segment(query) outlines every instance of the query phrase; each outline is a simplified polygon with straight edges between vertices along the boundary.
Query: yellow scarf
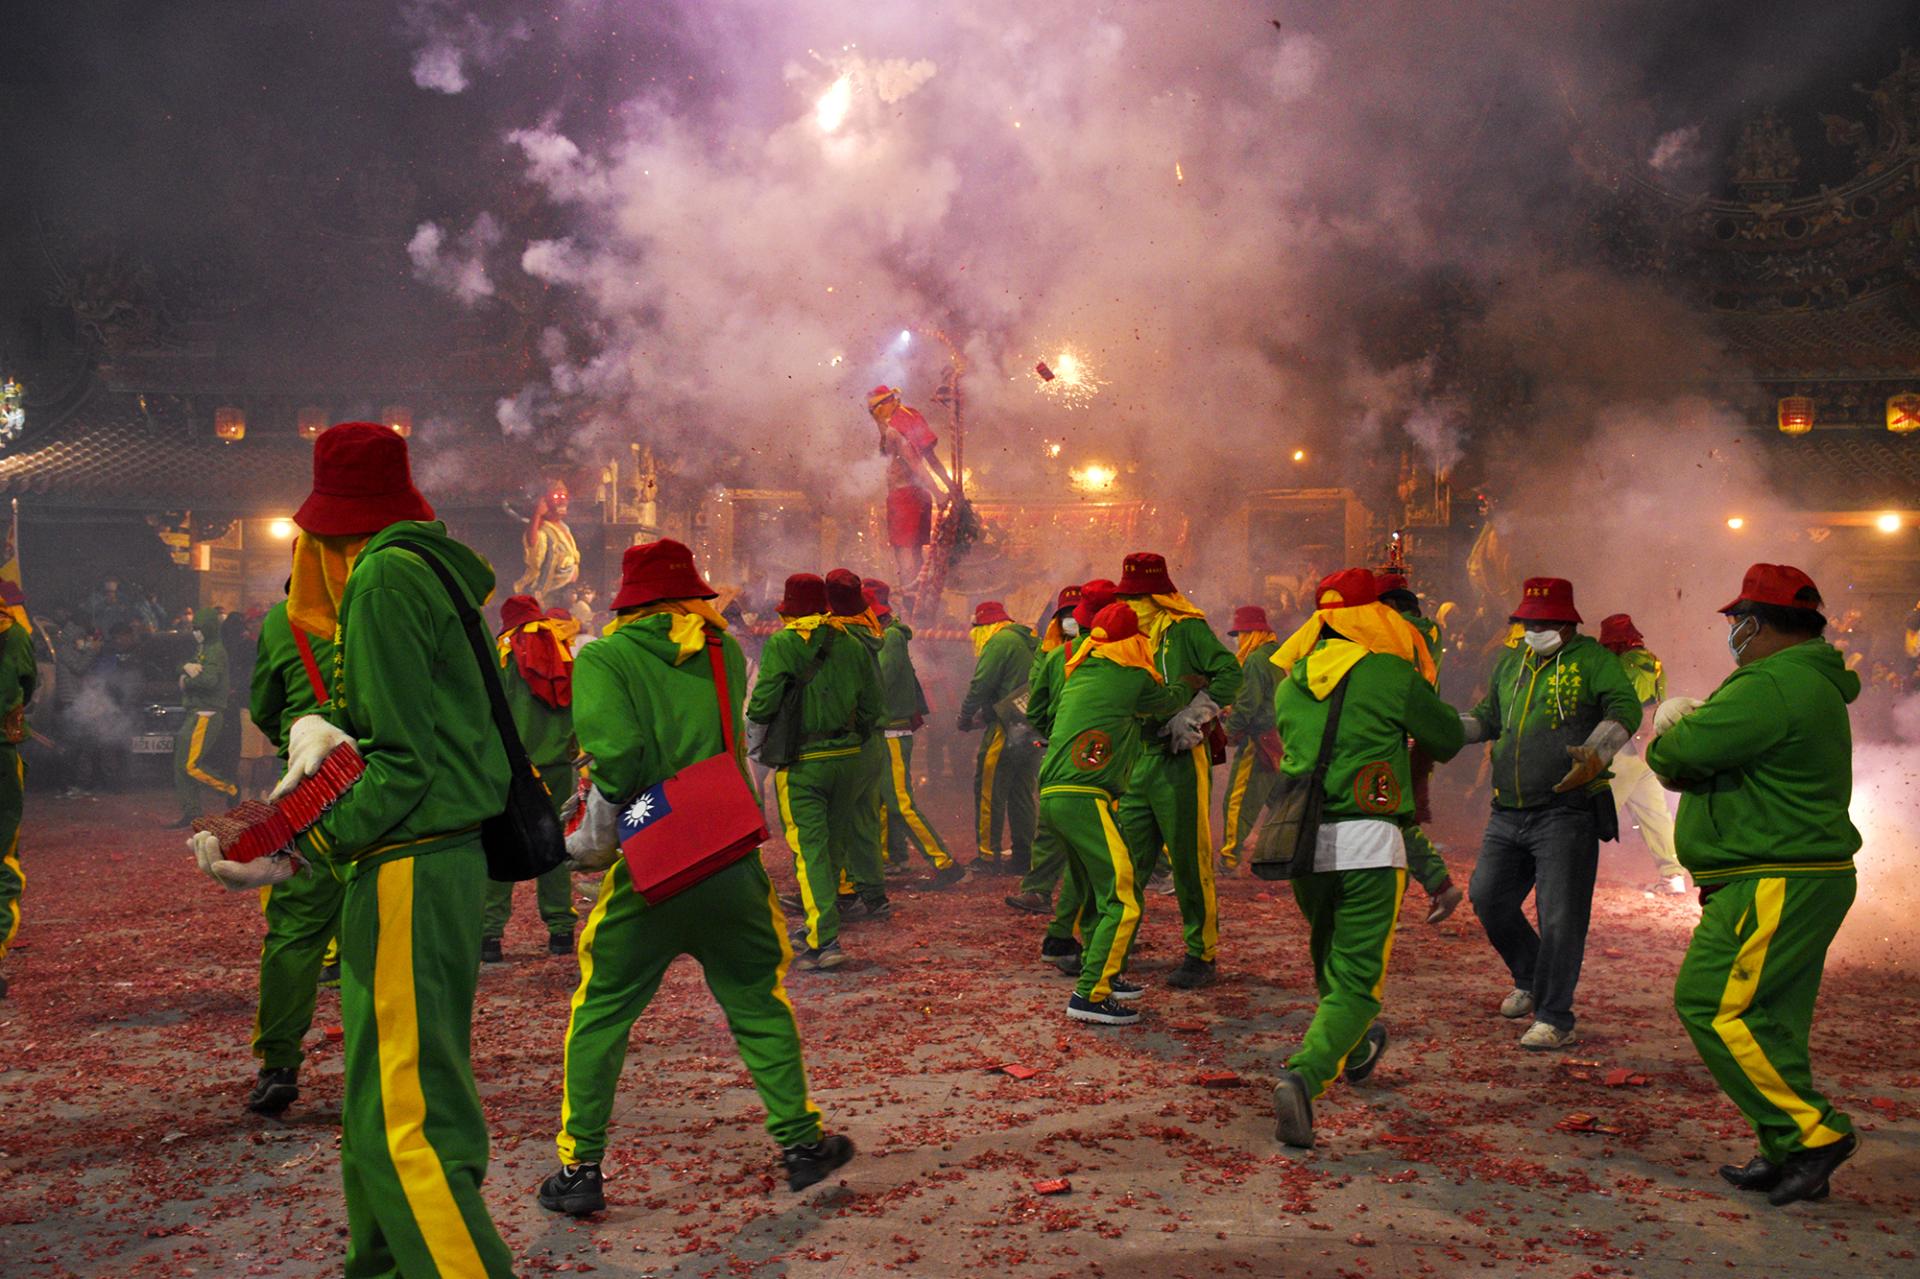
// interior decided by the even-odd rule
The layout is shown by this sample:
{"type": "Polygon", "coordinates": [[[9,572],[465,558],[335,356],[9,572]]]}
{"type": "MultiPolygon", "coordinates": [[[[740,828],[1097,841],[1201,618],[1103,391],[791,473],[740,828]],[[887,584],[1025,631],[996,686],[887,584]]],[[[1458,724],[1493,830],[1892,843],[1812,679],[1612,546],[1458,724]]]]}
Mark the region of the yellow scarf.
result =
{"type": "Polygon", "coordinates": [[[1204,620],[1206,615],[1178,591],[1173,593],[1126,600],[1139,619],[1141,631],[1156,649],[1167,628],[1179,621],[1191,618],[1204,620]]]}
{"type": "Polygon", "coordinates": [[[855,626],[862,627],[870,631],[874,636],[882,635],[882,628],[871,607],[859,615],[849,616],[832,615],[827,618],[827,622],[845,632],[855,626]]]}
{"type": "Polygon", "coordinates": [[[674,664],[679,665],[706,649],[708,628],[723,634],[729,629],[728,624],[710,602],[702,599],[658,601],[617,617],[604,628],[603,636],[611,636],[626,625],[643,617],[665,614],[670,616],[669,637],[678,647],[674,664]]]}
{"type": "Polygon", "coordinates": [[[802,637],[810,642],[814,633],[820,626],[828,623],[829,619],[826,614],[811,614],[785,618],[783,622],[783,629],[798,632],[802,637]]]}
{"type": "Polygon", "coordinates": [[[1277,642],[1277,635],[1271,631],[1257,630],[1240,633],[1236,658],[1243,666],[1250,655],[1262,645],[1271,642],[1277,642]]]}
{"type": "Polygon", "coordinates": [[[1383,653],[1407,659],[1431,685],[1436,677],[1436,668],[1424,637],[1403,617],[1389,606],[1378,603],[1318,610],[1269,660],[1289,675],[1296,664],[1313,653],[1313,660],[1308,663],[1308,686],[1317,698],[1324,699],[1353,666],[1370,653],[1383,653]],[[1331,627],[1348,641],[1334,640],[1316,654],[1323,629],[1331,627]]]}
{"type": "Polygon", "coordinates": [[[973,649],[977,660],[982,654],[988,642],[1001,631],[1012,625],[1011,620],[973,626],[970,633],[973,649]]]}
{"type": "Polygon", "coordinates": [[[295,538],[288,604],[289,621],[309,634],[332,639],[338,630],[338,607],[353,565],[369,539],[369,535],[324,537],[301,531],[295,538]]]}
{"type": "Polygon", "coordinates": [[[501,633],[497,638],[496,644],[499,661],[504,668],[512,649],[513,638],[517,635],[546,633],[551,635],[557,642],[562,662],[569,664],[574,660],[571,645],[580,628],[578,621],[570,619],[566,621],[548,618],[542,618],[501,633]]]}
{"type": "Polygon", "coordinates": [[[1138,633],[1121,641],[1108,641],[1098,638],[1096,634],[1082,639],[1066,660],[1064,678],[1070,678],[1089,654],[1095,654],[1118,665],[1143,670],[1152,676],[1156,682],[1164,683],[1164,679],[1155,665],[1151,646],[1144,635],[1138,633]]]}
{"type": "Polygon", "coordinates": [[[1060,617],[1056,616],[1049,622],[1039,648],[1040,653],[1045,654],[1062,647],[1067,643],[1063,625],[1060,617]]]}

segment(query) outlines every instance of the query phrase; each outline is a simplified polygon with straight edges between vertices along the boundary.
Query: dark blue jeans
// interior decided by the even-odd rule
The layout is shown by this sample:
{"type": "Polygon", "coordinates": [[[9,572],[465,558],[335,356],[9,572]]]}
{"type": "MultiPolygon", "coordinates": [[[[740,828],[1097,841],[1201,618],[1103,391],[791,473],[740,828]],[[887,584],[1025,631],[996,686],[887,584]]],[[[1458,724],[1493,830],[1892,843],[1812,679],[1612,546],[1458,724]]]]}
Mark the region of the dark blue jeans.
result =
{"type": "Polygon", "coordinates": [[[1515,988],[1533,993],[1536,1019],[1564,1030],[1574,1027],[1573,1000],[1582,965],[1598,862],[1598,842],[1593,811],[1585,806],[1556,806],[1534,809],[1493,809],[1469,888],[1472,903],[1489,940],[1509,968],[1515,988]],[[1534,894],[1539,927],[1537,934],[1522,908],[1530,892],[1534,894]]]}

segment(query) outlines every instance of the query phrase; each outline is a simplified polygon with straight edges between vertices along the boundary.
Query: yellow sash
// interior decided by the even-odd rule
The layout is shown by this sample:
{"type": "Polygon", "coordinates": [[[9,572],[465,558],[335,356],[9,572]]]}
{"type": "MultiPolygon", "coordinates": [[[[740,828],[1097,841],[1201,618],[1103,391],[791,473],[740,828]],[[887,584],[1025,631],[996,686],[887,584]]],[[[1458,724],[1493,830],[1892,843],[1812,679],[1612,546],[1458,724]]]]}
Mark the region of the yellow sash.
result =
{"type": "Polygon", "coordinates": [[[1277,635],[1271,631],[1257,630],[1240,633],[1236,658],[1243,665],[1251,654],[1263,644],[1277,641],[1277,635]]]}
{"type": "Polygon", "coordinates": [[[1014,623],[1008,621],[973,626],[970,633],[974,653],[977,659],[981,656],[988,642],[997,634],[1014,623]]]}
{"type": "Polygon", "coordinates": [[[288,611],[290,622],[309,634],[332,639],[338,630],[338,606],[353,564],[369,539],[369,535],[320,537],[303,531],[297,534],[294,545],[288,611]]]}
{"type": "Polygon", "coordinates": [[[1297,663],[1314,653],[1325,627],[1338,632],[1349,644],[1333,641],[1308,664],[1308,685],[1317,697],[1325,698],[1352,666],[1369,653],[1383,653],[1407,659],[1430,684],[1436,679],[1436,667],[1424,637],[1403,616],[1389,606],[1377,603],[1316,611],[1301,628],[1286,640],[1270,661],[1288,674],[1297,663]]]}

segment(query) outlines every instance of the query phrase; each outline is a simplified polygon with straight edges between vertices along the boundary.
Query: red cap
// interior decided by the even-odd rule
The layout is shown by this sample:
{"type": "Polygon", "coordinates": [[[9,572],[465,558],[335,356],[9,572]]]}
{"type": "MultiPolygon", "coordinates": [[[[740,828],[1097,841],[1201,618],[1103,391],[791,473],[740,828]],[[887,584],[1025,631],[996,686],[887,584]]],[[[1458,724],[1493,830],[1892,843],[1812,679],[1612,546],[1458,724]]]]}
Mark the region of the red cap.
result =
{"type": "Polygon", "coordinates": [[[1349,568],[1323,578],[1315,592],[1315,610],[1360,606],[1379,602],[1373,572],[1363,568],[1349,568]]]}
{"type": "Polygon", "coordinates": [[[825,582],[820,576],[808,573],[795,573],[786,579],[783,597],[776,610],[778,614],[788,617],[799,617],[828,613],[828,604],[825,582]]]}
{"type": "Polygon", "coordinates": [[[898,397],[899,391],[884,384],[881,384],[872,389],[867,395],[867,402],[870,409],[874,407],[888,399],[898,397]]]}
{"type": "Polygon", "coordinates": [[[1743,604],[1755,603],[1783,607],[1819,610],[1824,606],[1819,591],[1810,577],[1797,567],[1781,564],[1758,563],[1747,569],[1739,596],[1719,610],[1723,614],[1733,612],[1743,604]]]}
{"type": "Polygon", "coordinates": [[[508,596],[502,603],[500,610],[501,632],[510,631],[542,618],[543,614],[539,603],[535,597],[525,594],[508,596]]]}
{"type": "Polygon", "coordinates": [[[1072,583],[1060,588],[1054,610],[1055,614],[1065,610],[1073,609],[1081,602],[1083,595],[1083,587],[1077,583],[1072,583]]]}
{"type": "Polygon", "coordinates": [[[1644,638],[1634,624],[1629,614],[1617,613],[1604,618],[1601,623],[1598,639],[1603,646],[1618,654],[1644,645],[1644,638]]]}
{"type": "Polygon", "coordinates": [[[826,595],[830,611],[834,616],[855,617],[865,612],[868,606],[859,576],[844,568],[838,568],[829,572],[824,579],[826,595]]]}
{"type": "Polygon", "coordinates": [[[382,423],[352,422],[333,425],[315,439],[312,490],[293,518],[303,531],[320,536],[345,536],[375,533],[399,521],[432,521],[435,511],[411,482],[407,441],[382,423]]]}
{"type": "Polygon", "coordinates": [[[1081,585],[1081,600],[1075,607],[1073,616],[1082,631],[1091,631],[1098,613],[1114,601],[1117,594],[1116,584],[1106,579],[1094,579],[1081,585]]]}
{"type": "Polygon", "coordinates": [[[1092,637],[1103,642],[1115,642],[1131,638],[1139,633],[1138,616],[1130,606],[1120,601],[1104,606],[1093,619],[1092,637]]]}
{"type": "Polygon", "coordinates": [[[627,548],[622,557],[620,586],[610,607],[616,612],[665,600],[684,599],[714,599],[718,594],[696,571],[690,549],[678,541],[664,539],[660,541],[627,548]]]}
{"type": "Polygon", "coordinates": [[[1583,620],[1575,607],[1572,583],[1565,579],[1541,577],[1525,579],[1522,600],[1510,616],[1510,620],[1519,622],[1536,621],[1579,624],[1583,620]]]}
{"type": "Polygon", "coordinates": [[[891,613],[890,598],[890,587],[888,583],[878,578],[869,577],[862,579],[862,590],[867,601],[877,614],[885,615],[891,613]]]}
{"type": "Polygon", "coordinates": [[[1272,631],[1265,609],[1257,605],[1242,605],[1235,609],[1228,634],[1232,635],[1247,632],[1272,631]]]}
{"type": "Polygon", "coordinates": [[[1168,574],[1165,558],[1157,553],[1137,552],[1127,555],[1123,562],[1123,575],[1116,589],[1121,596],[1171,594],[1177,591],[1168,574]]]}
{"type": "Polygon", "coordinates": [[[1378,571],[1374,573],[1376,594],[1383,595],[1392,591],[1411,591],[1410,579],[1406,573],[1396,569],[1378,571]]]}
{"type": "Polygon", "coordinates": [[[977,626],[988,625],[1012,620],[1001,601],[985,601],[975,607],[972,625],[977,626]]]}

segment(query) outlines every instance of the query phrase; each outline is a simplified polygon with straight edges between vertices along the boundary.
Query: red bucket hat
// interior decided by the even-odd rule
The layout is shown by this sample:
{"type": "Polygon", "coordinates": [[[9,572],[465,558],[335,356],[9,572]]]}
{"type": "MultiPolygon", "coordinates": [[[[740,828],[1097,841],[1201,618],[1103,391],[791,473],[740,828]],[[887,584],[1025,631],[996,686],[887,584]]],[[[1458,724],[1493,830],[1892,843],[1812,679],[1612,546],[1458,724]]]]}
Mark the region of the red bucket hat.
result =
{"type": "Polygon", "coordinates": [[[1165,557],[1153,552],[1136,552],[1124,557],[1122,577],[1116,589],[1118,596],[1174,594],[1177,590],[1169,577],[1165,557]]]}
{"type": "Polygon", "coordinates": [[[1744,604],[1756,603],[1782,607],[1821,610],[1824,603],[1814,582],[1804,571],[1790,565],[1758,563],[1747,569],[1739,596],[1718,611],[1724,614],[1733,612],[1744,604]]]}
{"type": "Polygon", "coordinates": [[[1272,630],[1265,609],[1257,605],[1242,605],[1235,609],[1228,634],[1233,635],[1241,633],[1272,630]]]}
{"type": "Polygon", "coordinates": [[[826,595],[830,611],[834,616],[847,617],[856,617],[867,611],[868,606],[860,578],[848,569],[840,568],[829,572],[824,579],[826,595]]]}
{"type": "Polygon", "coordinates": [[[629,547],[622,555],[620,587],[610,606],[615,611],[639,607],[665,600],[717,598],[717,593],[697,572],[690,549],[678,541],[664,539],[657,542],[629,547]]]}
{"type": "Polygon", "coordinates": [[[307,533],[319,536],[347,536],[373,533],[401,521],[433,521],[434,510],[411,482],[407,441],[382,423],[349,422],[336,425],[319,434],[314,443],[312,490],[295,515],[294,522],[307,533]]]}
{"type": "Polygon", "coordinates": [[[1125,603],[1116,602],[1107,604],[1093,619],[1093,634],[1103,642],[1116,642],[1131,638],[1139,633],[1138,614],[1125,603]]]}
{"type": "Polygon", "coordinates": [[[1361,606],[1379,602],[1373,572],[1362,568],[1351,568],[1340,571],[1322,579],[1315,591],[1315,610],[1361,606]]]}
{"type": "Polygon", "coordinates": [[[1083,632],[1091,631],[1098,613],[1116,600],[1117,592],[1115,583],[1106,579],[1093,579],[1081,585],[1081,598],[1074,610],[1074,619],[1083,632]]]}
{"type": "Polygon", "coordinates": [[[1007,622],[1012,620],[1001,601],[985,601],[975,607],[972,624],[978,626],[1007,622]]]}
{"type": "Polygon", "coordinates": [[[1617,613],[1604,618],[1600,624],[1599,641],[1602,645],[1617,654],[1644,646],[1644,638],[1634,624],[1629,614],[1617,613]]]}
{"type": "Polygon", "coordinates": [[[501,632],[511,631],[534,621],[540,620],[544,615],[537,598],[526,594],[515,594],[502,601],[500,612],[501,632]]]}
{"type": "Polygon", "coordinates": [[[786,579],[783,597],[776,609],[779,616],[798,617],[825,614],[829,611],[825,581],[820,576],[808,573],[795,573],[786,579]]]}
{"type": "Polygon", "coordinates": [[[1566,579],[1539,577],[1525,579],[1522,600],[1510,616],[1510,620],[1519,622],[1532,621],[1580,624],[1583,620],[1575,607],[1572,583],[1566,579]]]}
{"type": "Polygon", "coordinates": [[[1056,616],[1061,612],[1076,609],[1083,597],[1083,589],[1080,584],[1074,583],[1061,587],[1057,597],[1054,612],[1056,616]]]}
{"type": "Polygon", "coordinates": [[[1374,573],[1376,594],[1384,595],[1392,591],[1411,591],[1410,579],[1406,573],[1397,569],[1378,571],[1374,573]]]}
{"type": "Polygon", "coordinates": [[[890,596],[890,585],[882,579],[869,577],[861,579],[862,591],[869,605],[877,614],[884,615],[891,613],[890,596]]]}

